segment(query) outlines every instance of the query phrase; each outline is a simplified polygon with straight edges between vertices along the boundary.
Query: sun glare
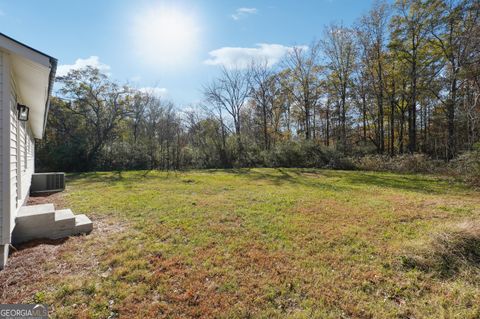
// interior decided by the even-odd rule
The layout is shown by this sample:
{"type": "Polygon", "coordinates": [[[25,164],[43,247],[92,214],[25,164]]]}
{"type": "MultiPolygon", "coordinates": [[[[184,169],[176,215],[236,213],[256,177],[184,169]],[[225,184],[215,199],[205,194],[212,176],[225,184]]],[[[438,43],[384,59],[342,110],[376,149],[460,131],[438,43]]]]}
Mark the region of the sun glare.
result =
{"type": "Polygon", "coordinates": [[[132,26],[132,34],[135,50],[142,61],[152,67],[167,68],[176,68],[187,65],[193,58],[199,44],[200,29],[195,14],[179,7],[169,6],[159,6],[144,9],[135,16],[132,26]]]}

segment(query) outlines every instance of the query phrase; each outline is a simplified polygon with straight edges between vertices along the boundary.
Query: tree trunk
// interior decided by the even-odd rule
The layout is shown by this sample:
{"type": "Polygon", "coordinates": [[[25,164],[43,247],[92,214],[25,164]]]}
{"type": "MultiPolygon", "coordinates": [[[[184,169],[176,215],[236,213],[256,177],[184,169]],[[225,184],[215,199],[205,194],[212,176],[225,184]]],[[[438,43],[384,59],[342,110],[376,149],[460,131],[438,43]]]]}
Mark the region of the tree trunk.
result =
{"type": "Polygon", "coordinates": [[[264,146],[267,151],[269,148],[268,130],[267,123],[267,108],[265,104],[264,104],[262,108],[263,112],[263,122],[264,140],[264,146]]]}
{"type": "Polygon", "coordinates": [[[380,94],[380,96],[378,99],[378,128],[379,132],[378,137],[379,135],[378,148],[378,153],[383,154],[385,150],[385,146],[384,119],[383,97],[383,94],[380,94]]]}
{"type": "Polygon", "coordinates": [[[305,136],[306,140],[309,140],[311,136],[309,135],[311,134],[310,129],[309,121],[310,113],[309,115],[310,111],[309,101],[307,99],[304,101],[305,115],[305,136]]]}
{"type": "Polygon", "coordinates": [[[395,112],[396,106],[394,98],[391,100],[391,104],[390,123],[390,155],[393,156],[395,155],[395,142],[394,144],[395,138],[395,112]]]}
{"type": "Polygon", "coordinates": [[[451,85],[451,97],[448,102],[446,107],[447,125],[448,136],[447,147],[448,148],[447,155],[447,160],[451,159],[455,156],[456,152],[455,147],[455,109],[457,90],[457,82],[455,78],[451,85]]]}
{"type": "MultiPolygon", "coordinates": [[[[383,76],[383,72],[381,60],[381,54],[379,51],[378,53],[377,59],[378,63],[379,88],[378,97],[378,107],[379,115],[378,113],[379,119],[378,118],[379,136],[379,150],[380,154],[383,154],[385,150],[384,123],[384,116],[383,97],[384,93],[383,76]]],[[[378,49],[381,46],[377,45],[378,49]]]]}
{"type": "Polygon", "coordinates": [[[367,139],[367,105],[365,93],[363,94],[362,95],[362,113],[363,123],[363,141],[366,145],[367,139]]]}
{"type": "Polygon", "coordinates": [[[416,144],[416,113],[417,91],[417,70],[416,51],[415,36],[412,36],[412,51],[413,51],[412,55],[411,78],[411,84],[412,82],[410,105],[408,115],[409,128],[408,131],[409,138],[408,149],[410,153],[415,153],[417,145],[416,144]]]}
{"type": "Polygon", "coordinates": [[[347,147],[346,146],[347,141],[346,140],[346,88],[347,84],[343,83],[342,93],[341,98],[341,135],[342,151],[345,151],[347,147]]]}
{"type": "Polygon", "coordinates": [[[325,144],[328,148],[329,145],[330,137],[330,104],[331,103],[327,102],[326,115],[326,135],[325,144]]]}

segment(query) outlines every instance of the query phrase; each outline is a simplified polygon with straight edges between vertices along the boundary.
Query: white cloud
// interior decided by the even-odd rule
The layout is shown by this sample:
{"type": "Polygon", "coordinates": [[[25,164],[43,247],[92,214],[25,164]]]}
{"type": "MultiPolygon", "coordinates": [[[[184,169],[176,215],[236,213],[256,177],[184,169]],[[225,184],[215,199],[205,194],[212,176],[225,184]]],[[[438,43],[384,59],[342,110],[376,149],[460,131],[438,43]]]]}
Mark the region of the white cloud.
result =
{"type": "Polygon", "coordinates": [[[166,88],[158,87],[143,87],[138,89],[140,92],[147,93],[154,95],[158,97],[165,97],[168,95],[168,91],[166,88]]]}
{"type": "Polygon", "coordinates": [[[0,8],[0,16],[4,16],[7,14],[2,10],[0,8]]]}
{"type": "MultiPolygon", "coordinates": [[[[210,58],[204,61],[205,64],[212,65],[220,65],[229,68],[247,68],[252,61],[262,62],[266,61],[269,66],[271,66],[279,62],[287,53],[292,51],[295,47],[290,47],[278,44],[271,44],[261,43],[252,48],[244,47],[225,47],[218,49],[209,52],[210,58]]],[[[301,46],[301,48],[308,48],[305,46],[301,46]]]]}
{"type": "Polygon", "coordinates": [[[237,21],[241,19],[248,17],[246,16],[257,14],[258,12],[257,8],[249,8],[244,7],[236,9],[235,13],[231,15],[231,17],[232,19],[237,21]]]}
{"type": "Polygon", "coordinates": [[[110,66],[106,64],[100,62],[100,60],[98,56],[90,56],[89,58],[83,59],[80,58],[76,60],[74,64],[70,64],[58,65],[56,75],[59,76],[65,76],[72,70],[76,70],[84,68],[87,66],[91,66],[99,69],[100,71],[105,72],[108,74],[108,71],[110,71],[110,66]]]}

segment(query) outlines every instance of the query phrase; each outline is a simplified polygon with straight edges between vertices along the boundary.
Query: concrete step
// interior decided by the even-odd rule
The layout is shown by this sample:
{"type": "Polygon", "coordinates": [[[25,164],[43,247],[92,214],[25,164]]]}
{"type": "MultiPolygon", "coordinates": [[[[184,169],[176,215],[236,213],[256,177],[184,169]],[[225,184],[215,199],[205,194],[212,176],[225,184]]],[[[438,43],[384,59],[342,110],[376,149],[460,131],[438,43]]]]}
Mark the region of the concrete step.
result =
{"type": "Polygon", "coordinates": [[[59,210],[55,211],[55,224],[56,228],[74,228],[76,223],[75,219],[75,215],[73,213],[70,209],[62,209],[64,210],[59,210]]]}
{"type": "Polygon", "coordinates": [[[80,215],[75,215],[75,231],[79,234],[83,233],[87,234],[91,232],[93,229],[93,224],[91,220],[85,215],[83,214],[78,214],[80,215]]]}
{"type": "Polygon", "coordinates": [[[55,208],[53,204],[39,204],[41,205],[22,206],[17,213],[16,222],[21,222],[25,221],[27,223],[38,224],[54,222],[55,220],[55,208]]]}
{"type": "Polygon", "coordinates": [[[21,208],[16,219],[16,225],[12,234],[12,241],[15,243],[25,242],[34,239],[58,239],[74,235],[90,233],[93,229],[93,222],[84,214],[76,215],[69,209],[64,209],[55,211],[53,204],[44,204],[40,205],[25,206],[21,208]]]}
{"type": "Polygon", "coordinates": [[[43,204],[39,205],[24,206],[20,207],[15,220],[15,227],[12,233],[12,242],[21,242],[36,238],[45,237],[43,236],[38,237],[43,232],[50,229],[55,222],[55,209],[53,204],[43,204]]]}

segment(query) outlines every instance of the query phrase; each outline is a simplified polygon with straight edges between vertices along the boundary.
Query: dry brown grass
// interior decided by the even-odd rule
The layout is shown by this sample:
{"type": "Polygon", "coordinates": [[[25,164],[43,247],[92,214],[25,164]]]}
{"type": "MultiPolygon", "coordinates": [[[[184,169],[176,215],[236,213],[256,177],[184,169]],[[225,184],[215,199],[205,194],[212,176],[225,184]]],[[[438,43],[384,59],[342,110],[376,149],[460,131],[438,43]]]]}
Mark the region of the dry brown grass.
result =
{"type": "Polygon", "coordinates": [[[417,268],[423,271],[434,272],[440,276],[446,278],[455,276],[461,273],[468,275],[476,274],[480,273],[480,221],[476,220],[472,220],[449,226],[433,235],[431,239],[424,245],[416,249],[416,253],[407,255],[403,258],[402,263],[405,268],[417,268]]]}
{"type": "Polygon", "coordinates": [[[105,218],[96,218],[93,232],[87,236],[77,236],[55,240],[35,240],[11,248],[7,266],[0,273],[0,303],[11,303],[32,302],[35,297],[35,293],[42,290],[61,278],[86,275],[95,270],[99,262],[95,255],[86,253],[84,247],[88,241],[95,241],[100,238],[104,240],[125,229],[125,225],[105,218]],[[73,263],[70,257],[72,251],[77,257],[73,263]]]}

